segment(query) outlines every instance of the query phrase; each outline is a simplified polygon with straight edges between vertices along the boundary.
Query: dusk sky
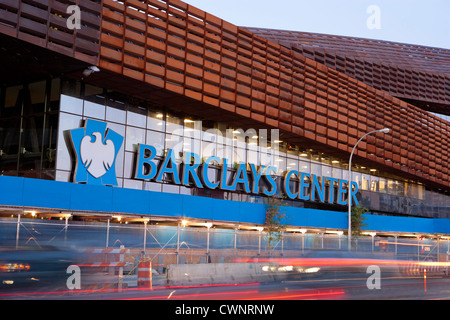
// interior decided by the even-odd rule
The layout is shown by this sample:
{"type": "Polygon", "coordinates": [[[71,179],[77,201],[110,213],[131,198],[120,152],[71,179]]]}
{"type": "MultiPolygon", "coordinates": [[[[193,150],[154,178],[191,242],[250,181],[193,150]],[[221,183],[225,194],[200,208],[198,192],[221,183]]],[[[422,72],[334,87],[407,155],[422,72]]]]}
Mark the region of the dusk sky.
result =
{"type": "Polygon", "coordinates": [[[188,3],[238,26],[257,27],[320,33],[376,39],[450,49],[450,0],[317,0],[313,1],[297,0],[184,0],[188,3]],[[375,17],[379,27],[368,28],[367,22],[373,22],[375,17]],[[378,8],[379,15],[374,17],[375,11],[367,11],[370,6],[378,8]]]}

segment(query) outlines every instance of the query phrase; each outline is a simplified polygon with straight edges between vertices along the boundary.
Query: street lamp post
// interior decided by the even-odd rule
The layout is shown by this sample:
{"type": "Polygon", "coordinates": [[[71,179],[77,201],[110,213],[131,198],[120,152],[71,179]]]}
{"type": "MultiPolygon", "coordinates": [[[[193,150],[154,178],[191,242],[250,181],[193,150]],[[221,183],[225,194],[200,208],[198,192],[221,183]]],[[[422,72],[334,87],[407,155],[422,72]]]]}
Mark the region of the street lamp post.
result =
{"type": "Polygon", "coordinates": [[[353,154],[356,148],[360,141],[361,141],[367,136],[376,132],[389,133],[390,129],[389,128],[385,128],[383,129],[375,130],[365,134],[359,139],[353,148],[350,156],[348,170],[348,251],[352,250],[351,249],[351,213],[352,199],[351,195],[352,183],[352,175],[351,166],[353,154]]]}

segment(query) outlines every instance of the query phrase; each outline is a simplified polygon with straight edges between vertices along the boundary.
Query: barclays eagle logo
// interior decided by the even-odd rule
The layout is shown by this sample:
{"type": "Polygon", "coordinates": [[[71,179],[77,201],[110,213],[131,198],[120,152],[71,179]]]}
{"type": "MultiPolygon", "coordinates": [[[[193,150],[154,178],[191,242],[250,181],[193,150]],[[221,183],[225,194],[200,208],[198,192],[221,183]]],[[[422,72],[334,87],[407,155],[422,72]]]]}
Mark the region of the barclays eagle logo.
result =
{"type": "Polygon", "coordinates": [[[76,163],[73,182],[82,182],[90,184],[105,185],[117,185],[117,181],[115,169],[115,160],[124,140],[123,136],[110,129],[106,128],[107,124],[105,122],[87,119],[84,128],[69,130],[72,144],[76,154],[76,163]]]}

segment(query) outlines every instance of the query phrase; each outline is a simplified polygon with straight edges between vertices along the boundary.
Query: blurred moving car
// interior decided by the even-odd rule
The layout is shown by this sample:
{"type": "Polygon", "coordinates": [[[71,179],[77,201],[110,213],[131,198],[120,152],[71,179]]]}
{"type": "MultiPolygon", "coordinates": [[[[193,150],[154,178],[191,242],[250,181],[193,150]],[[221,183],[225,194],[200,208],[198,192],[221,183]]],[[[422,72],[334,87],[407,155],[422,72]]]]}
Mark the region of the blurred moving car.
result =
{"type": "Polygon", "coordinates": [[[76,251],[68,250],[55,247],[21,247],[17,248],[0,248],[0,291],[4,292],[36,290],[45,290],[65,288],[68,276],[67,269],[70,265],[76,264],[78,255],[76,251]]]}
{"type": "Polygon", "coordinates": [[[322,250],[313,250],[307,251],[299,257],[282,257],[260,258],[256,261],[266,263],[262,268],[263,274],[268,275],[272,275],[274,279],[283,280],[302,279],[314,277],[336,277],[338,274],[347,278],[362,274],[366,275],[369,266],[376,266],[383,270],[383,274],[398,274],[400,265],[399,261],[395,259],[393,255],[375,253],[359,252],[351,252],[344,250],[322,250]]]}

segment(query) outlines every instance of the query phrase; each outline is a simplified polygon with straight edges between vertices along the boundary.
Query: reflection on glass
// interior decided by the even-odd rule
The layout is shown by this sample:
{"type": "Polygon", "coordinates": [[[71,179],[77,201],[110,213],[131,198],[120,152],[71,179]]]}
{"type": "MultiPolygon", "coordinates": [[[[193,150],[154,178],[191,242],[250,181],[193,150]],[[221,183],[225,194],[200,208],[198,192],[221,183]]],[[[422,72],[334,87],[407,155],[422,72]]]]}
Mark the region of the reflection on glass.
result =
{"type": "Polygon", "coordinates": [[[71,149],[67,130],[81,127],[82,117],[80,116],[74,115],[61,112],[59,121],[58,142],[57,150],[56,169],[58,169],[70,171],[72,168],[71,164],[72,162],[72,158],[69,152],[70,148],[71,149]]]}
{"type": "Polygon", "coordinates": [[[95,118],[100,120],[104,120],[105,118],[105,107],[104,105],[88,101],[84,101],[84,115],[87,117],[95,118]]]}
{"type": "MultiPolygon", "coordinates": [[[[279,157],[275,157],[275,166],[277,169],[277,175],[282,175],[286,170],[286,157],[284,156],[277,156],[279,157]]],[[[285,155],[284,152],[283,155],[285,155]]]]}
{"type": "Polygon", "coordinates": [[[308,161],[300,160],[299,163],[299,171],[302,172],[306,173],[310,173],[310,162],[308,161]]]}
{"type": "Polygon", "coordinates": [[[148,110],[147,127],[149,129],[157,131],[165,131],[165,124],[164,113],[159,111],[153,110],[148,110]]]}
{"type": "Polygon", "coordinates": [[[361,173],[357,172],[352,172],[352,181],[356,182],[357,183],[359,188],[361,188],[361,173]]]}
{"type": "Polygon", "coordinates": [[[167,134],[166,133],[165,144],[166,144],[165,149],[167,150],[172,149],[174,153],[175,157],[177,161],[181,161],[183,156],[183,137],[177,135],[167,134]]]}
{"type": "Polygon", "coordinates": [[[127,112],[127,124],[130,125],[142,128],[146,128],[147,114],[147,110],[145,109],[146,108],[129,106],[127,112]]]}
{"type": "Polygon", "coordinates": [[[330,177],[331,175],[331,167],[326,165],[323,165],[322,168],[322,174],[320,174],[324,177],[330,177]]]}
{"type": "Polygon", "coordinates": [[[61,111],[63,111],[79,115],[82,115],[83,109],[83,101],[80,99],[65,95],[61,95],[60,107],[61,111]]]}
{"type": "Polygon", "coordinates": [[[379,178],[375,176],[371,176],[370,189],[370,191],[377,192],[378,192],[378,190],[379,178]]]}
{"type": "Polygon", "coordinates": [[[316,163],[311,163],[311,174],[317,175],[320,176],[322,174],[321,165],[316,163]]]}
{"type": "Polygon", "coordinates": [[[126,133],[126,142],[125,147],[126,145],[126,151],[137,151],[137,145],[140,144],[145,143],[146,134],[145,132],[146,130],[144,129],[127,126],[126,133]]]}
{"type": "Polygon", "coordinates": [[[167,114],[166,117],[166,132],[169,133],[179,135],[183,135],[183,119],[167,114]]]}
{"type": "Polygon", "coordinates": [[[109,122],[114,122],[118,123],[125,124],[126,118],[126,112],[127,111],[116,108],[108,106],[106,108],[106,121],[109,122]]]}
{"type": "Polygon", "coordinates": [[[387,184],[386,179],[382,178],[379,179],[378,188],[379,186],[378,192],[381,193],[386,193],[387,191],[387,184]]]}
{"type": "Polygon", "coordinates": [[[203,140],[201,145],[202,151],[201,156],[204,158],[206,158],[217,155],[216,154],[216,146],[215,139],[211,139],[214,141],[207,141],[203,140]]]}
{"type": "Polygon", "coordinates": [[[81,98],[81,82],[74,79],[65,78],[61,80],[61,93],[67,95],[78,98],[81,98]]]}
{"type": "Polygon", "coordinates": [[[343,170],[341,168],[333,167],[332,168],[332,177],[338,179],[342,179],[342,174],[343,170]]]}
{"type": "Polygon", "coordinates": [[[150,145],[155,147],[157,152],[157,156],[163,156],[164,154],[164,133],[148,130],[147,129],[147,134],[146,145],[150,145]]]}
{"type": "Polygon", "coordinates": [[[362,180],[361,189],[364,190],[370,190],[370,175],[364,174],[362,174],[362,180]]]}
{"type": "Polygon", "coordinates": [[[298,161],[291,158],[287,158],[286,170],[288,171],[293,170],[297,170],[298,172],[298,163],[299,163],[298,161]]]}

